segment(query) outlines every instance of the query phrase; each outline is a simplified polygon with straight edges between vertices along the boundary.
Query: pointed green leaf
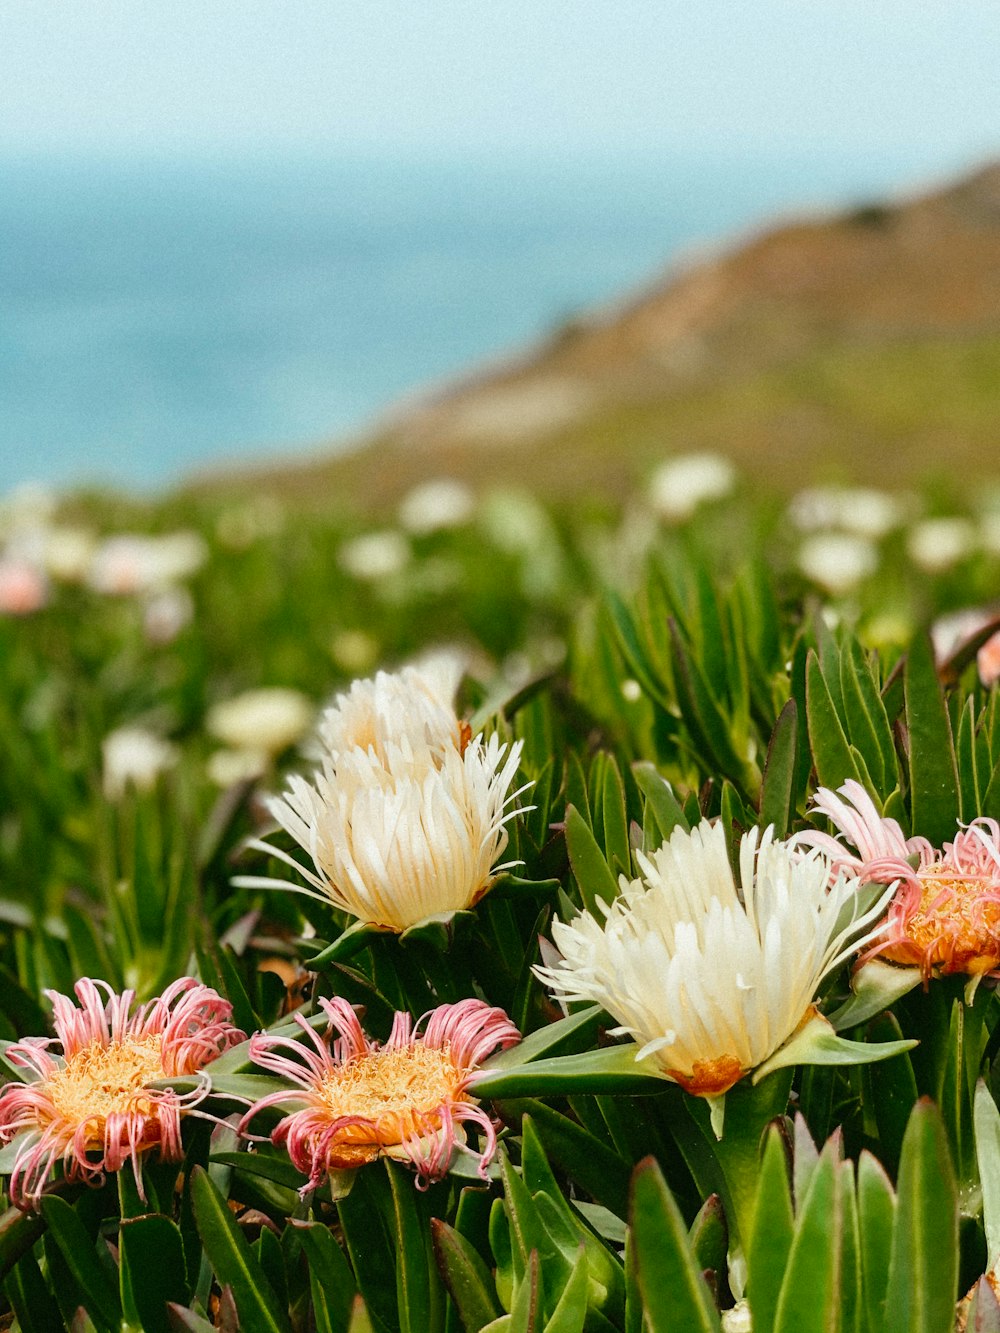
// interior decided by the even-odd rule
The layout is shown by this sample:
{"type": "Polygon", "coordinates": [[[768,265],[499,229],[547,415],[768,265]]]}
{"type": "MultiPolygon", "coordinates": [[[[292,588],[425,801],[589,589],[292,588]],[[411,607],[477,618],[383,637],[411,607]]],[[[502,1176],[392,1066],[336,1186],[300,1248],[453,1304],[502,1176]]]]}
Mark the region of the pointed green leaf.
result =
{"type": "Polygon", "coordinates": [[[848,779],[862,780],[818,659],[813,651],[809,651],[806,667],[806,706],[809,738],[811,744],[813,760],[820,783],[834,790],[848,779]]]}
{"type": "Polygon", "coordinates": [[[959,821],[958,777],[950,721],[935,666],[933,651],[929,636],[921,635],[913,643],[908,654],[904,674],[905,712],[909,743],[911,821],[913,834],[925,837],[936,847],[954,838],[959,821]]]}
{"type": "Polygon", "coordinates": [[[568,1279],[562,1288],[554,1310],[544,1326],[545,1333],[581,1333],[588,1314],[588,1284],[589,1278],[586,1252],[582,1240],[568,1279]]]}
{"type": "Polygon", "coordinates": [[[719,1195],[713,1193],[705,1201],[695,1218],[689,1231],[689,1238],[696,1263],[703,1270],[725,1273],[729,1237],[722,1201],[719,1195]]]}
{"type": "Polygon", "coordinates": [[[974,1112],[975,1141],[983,1198],[983,1218],[987,1248],[987,1271],[993,1269],[1000,1259],[1000,1113],[985,1083],[980,1079],[975,1089],[974,1112]]]}
{"type": "Polygon", "coordinates": [[[16,1318],[20,1333],[52,1333],[62,1325],[61,1313],[42,1274],[38,1263],[33,1255],[25,1253],[6,1278],[4,1289],[16,1318]]]}
{"type": "Polygon", "coordinates": [[[545,1190],[555,1198],[562,1197],[546,1158],[546,1154],[580,1187],[619,1216],[625,1216],[628,1204],[628,1164],[602,1140],[576,1121],[542,1102],[532,1102],[530,1115],[525,1113],[523,1124],[522,1169],[532,1194],[545,1190]]]}
{"type": "Polygon", "coordinates": [[[857,1191],[863,1300],[869,1333],[885,1333],[885,1304],[895,1222],[896,1202],[891,1184],[882,1165],[865,1149],[858,1160],[857,1191]]]}
{"type": "Polygon", "coordinates": [[[598,901],[613,902],[618,895],[618,884],[589,826],[576,808],[572,805],[567,808],[566,821],[566,842],[573,871],[580,888],[584,906],[593,914],[600,916],[597,906],[598,901]]]}
{"type": "Polygon", "coordinates": [[[957,1194],[945,1136],[938,1111],[928,1099],[921,1099],[913,1110],[904,1140],[898,1184],[898,1200],[886,1299],[886,1330],[906,1329],[908,1333],[952,1333],[958,1271],[958,1221],[957,1194]]]}
{"type": "Polygon", "coordinates": [[[41,1209],[43,1218],[69,1270],[79,1287],[87,1312],[99,1329],[117,1330],[122,1318],[122,1309],[118,1294],[100,1261],[92,1240],[74,1209],[63,1199],[55,1194],[42,1198],[41,1209]]]}
{"type": "Polygon", "coordinates": [[[687,1333],[719,1333],[720,1322],[706,1283],[696,1263],[682,1218],[655,1159],[649,1158],[639,1164],[633,1174],[630,1219],[640,1289],[649,1333],[674,1333],[681,1328],[687,1333]]]}
{"type": "Polygon", "coordinates": [[[659,834],[652,847],[658,847],[667,841],[677,826],[689,832],[689,825],[670,785],[650,762],[638,762],[633,765],[633,772],[638,786],[645,798],[645,814],[647,821],[651,816],[659,834]]]}
{"type": "Polygon", "coordinates": [[[838,1326],[838,1313],[841,1297],[841,1255],[843,1231],[843,1212],[835,1154],[830,1145],[824,1150],[813,1174],[804,1200],[799,1207],[785,1274],[779,1295],[775,1321],[775,1333],[824,1333],[838,1326]]]}
{"type": "Polygon", "coordinates": [[[204,1169],[196,1166],[190,1176],[191,1196],[199,1234],[212,1267],[220,1283],[231,1287],[240,1315],[261,1333],[290,1333],[287,1317],[279,1306],[277,1298],[225,1201],[204,1169]]]}
{"type": "Polygon", "coordinates": [[[181,1233],[172,1220],[160,1214],[150,1214],[121,1221],[119,1235],[121,1300],[127,1322],[142,1328],[143,1333],[171,1333],[166,1310],[168,1302],[185,1305],[190,1298],[185,1272],[185,1259],[181,1233]]]}
{"type": "Polygon", "coordinates": [[[318,1287],[322,1294],[324,1317],[331,1333],[346,1333],[349,1324],[357,1289],[347,1258],[329,1229],[319,1223],[295,1224],[295,1233],[301,1243],[307,1259],[314,1287],[318,1287]]]}
{"type": "Polygon", "coordinates": [[[433,1326],[432,1311],[435,1305],[437,1274],[429,1247],[429,1241],[417,1203],[416,1185],[412,1174],[387,1158],[384,1164],[389,1180],[394,1210],[397,1295],[401,1333],[424,1333],[433,1326]]]}
{"type": "MultiPolygon", "coordinates": [[[[550,1059],[541,1059],[520,1065],[494,1066],[477,1078],[474,1087],[476,1096],[489,1099],[532,1097],[586,1093],[655,1093],[662,1090],[664,1081],[650,1060],[637,1062],[635,1058],[639,1048],[635,1042],[550,1059]]],[[[877,1054],[869,1058],[881,1058],[877,1054]]]]}
{"type": "Polygon", "coordinates": [[[481,1257],[465,1237],[447,1223],[435,1218],[431,1222],[435,1253],[441,1275],[456,1306],[467,1333],[475,1333],[502,1313],[489,1270],[481,1257]]]}
{"type": "Polygon", "coordinates": [[[590,1044],[606,1014],[600,1006],[593,1005],[581,1009],[532,1033],[518,1044],[498,1053],[487,1060],[482,1067],[491,1071],[500,1071],[544,1058],[552,1058],[590,1044]]]}
{"type": "Polygon", "coordinates": [[[754,1071],[752,1081],[755,1085],[774,1070],[805,1064],[830,1065],[856,1065],[889,1059],[916,1046],[918,1042],[914,1039],[878,1043],[856,1042],[840,1037],[825,1018],[816,1015],[773,1055],[754,1071]]]}
{"type": "Polygon", "coordinates": [[[773,1126],[767,1135],[762,1164],[758,1179],[752,1233],[747,1254],[747,1289],[755,1327],[765,1333],[773,1329],[782,1284],[794,1235],[794,1221],[785,1142],[778,1128],[773,1126]]]}
{"type": "Polygon", "coordinates": [[[883,1012],[922,981],[920,969],[902,967],[876,959],[870,960],[855,972],[851,979],[851,996],[832,1014],[828,1015],[829,1022],[838,1032],[864,1023],[883,1012]]]}
{"type": "Polygon", "coordinates": [[[773,825],[777,839],[787,835],[794,812],[798,717],[795,699],[789,699],[779,715],[771,736],[763,776],[760,809],[760,824],[765,827],[773,825]]]}

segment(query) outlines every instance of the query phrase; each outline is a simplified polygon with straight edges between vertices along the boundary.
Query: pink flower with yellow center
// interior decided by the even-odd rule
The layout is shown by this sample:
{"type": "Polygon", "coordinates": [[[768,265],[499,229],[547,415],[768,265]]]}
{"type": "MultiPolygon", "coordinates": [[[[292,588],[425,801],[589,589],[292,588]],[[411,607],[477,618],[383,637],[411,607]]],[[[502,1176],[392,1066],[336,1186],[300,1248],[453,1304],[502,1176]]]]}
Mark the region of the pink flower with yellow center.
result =
{"type": "Polygon", "coordinates": [[[82,978],[74,988],[80,1007],[60,992],[44,992],[53,1004],[55,1038],[26,1038],[6,1048],[6,1062],[26,1071],[27,1082],[10,1082],[0,1093],[0,1143],[5,1144],[24,1134],[8,1184],[11,1201],[24,1210],[36,1208],[55,1165],[61,1162],[66,1178],[97,1186],[129,1161],[143,1198],[139,1156],[156,1148],[162,1161],[182,1158],[181,1119],[209,1094],[208,1075],[186,1093],[150,1086],[161,1080],[196,1075],[225,1050],[245,1040],[245,1034],[228,1022],[233,1008],[216,991],[188,976],[172,983],[162,995],[132,1010],[136,994],[129,989],[118,995],[105,982],[82,978]]]}
{"type": "Polygon", "coordinates": [[[341,997],[318,1001],[331,1021],[325,1035],[318,1035],[300,1015],[295,1017],[306,1038],[306,1042],[259,1033],[250,1039],[250,1055],[255,1063],[297,1086],[265,1096],[245,1116],[240,1130],[263,1108],[298,1101],[303,1107],[283,1118],[270,1136],[276,1145],[285,1144],[292,1162],[308,1178],[301,1195],[321,1184],[332,1170],[359,1167],[384,1154],[415,1166],[420,1186],[446,1174],[456,1148],[477,1157],[482,1178],[497,1146],[494,1122],[469,1093],[479,1075],[479,1064],[498,1048],[506,1049],[520,1041],[520,1033],[502,1010],[475,999],[440,1006],[415,1022],[409,1014],[396,1012],[388,1041],[383,1046],[365,1036],[353,1007],[341,997]],[[484,1145],[477,1153],[466,1145],[465,1123],[473,1124],[483,1133],[484,1145]]]}
{"type": "Polygon", "coordinates": [[[813,809],[825,815],[858,852],[852,853],[832,835],[811,831],[797,835],[796,843],[821,848],[835,857],[835,867],[847,869],[861,880],[888,883],[899,880],[899,887],[889,907],[887,935],[872,951],[895,963],[920,967],[926,981],[933,974],[963,973],[969,975],[1000,974],[1000,824],[991,818],[976,818],[938,851],[924,838],[905,838],[896,820],[883,818],[862,785],[849,779],[835,792],[820,788],[813,809]]]}

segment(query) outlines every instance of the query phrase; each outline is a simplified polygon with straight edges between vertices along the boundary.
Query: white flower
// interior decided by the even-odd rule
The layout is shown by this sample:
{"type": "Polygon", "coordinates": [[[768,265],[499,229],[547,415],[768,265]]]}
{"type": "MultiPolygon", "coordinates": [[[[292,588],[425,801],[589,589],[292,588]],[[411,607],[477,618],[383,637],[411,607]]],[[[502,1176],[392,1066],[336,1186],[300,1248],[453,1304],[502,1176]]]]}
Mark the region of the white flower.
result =
{"type": "Polygon", "coordinates": [[[794,496],[789,506],[789,516],[793,524],[802,532],[811,532],[824,528],[835,528],[874,540],[882,538],[903,521],[910,506],[906,498],[872,488],[850,488],[819,487],[803,490],[794,496]]]}
{"type": "Polygon", "coordinates": [[[35,565],[28,561],[0,554],[0,615],[29,615],[41,609],[48,600],[48,586],[44,575],[35,565]]]}
{"type": "Polygon", "coordinates": [[[680,521],[690,517],[702,503],[721,498],[732,490],[737,476],[733,465],[721,455],[706,452],[678,456],[669,460],[658,467],[650,479],[648,490],[651,505],[658,514],[671,521],[680,521]]]}
{"type": "Polygon", "coordinates": [[[177,756],[175,748],[154,733],[140,726],[126,726],[108,733],[102,743],[104,772],[103,781],[105,796],[112,801],[121,799],[130,783],[141,791],[151,790],[160,774],[176,762],[177,756]]]}
{"type": "Polygon", "coordinates": [[[402,572],[410,559],[410,546],[403,535],[390,529],[363,534],[343,544],[338,552],[338,560],[342,568],[357,579],[372,580],[387,578],[402,572]]]}
{"type": "Polygon", "coordinates": [[[248,691],[216,704],[209,709],[206,719],[206,729],[215,737],[231,748],[277,755],[301,739],[312,723],[314,711],[312,702],[297,690],[275,687],[248,691]]]}
{"type": "Polygon", "coordinates": [[[702,823],[688,833],[680,829],[650,857],[637,854],[644,879],[622,884],[622,895],[608,908],[603,925],[585,911],[566,924],[556,920],[551,931],[564,961],[535,970],[561,1000],[598,1002],[617,1020],[616,1034],[631,1036],[642,1046],[637,1058],[649,1057],[664,1075],[699,1095],[716,1096],[773,1055],[809,1017],[820,982],[872,936],[870,925],[881,913],[892,890],[867,914],[854,916],[838,930],[838,921],[845,908],[857,908],[858,881],[841,872],[831,884],[831,864],[822,853],[799,854],[755,828],[743,837],[740,848],[740,888],[733,882],[723,825],[702,823]]]}
{"type": "Polygon", "coordinates": [[[322,752],[335,761],[340,754],[353,748],[372,753],[379,762],[386,764],[391,746],[400,747],[405,737],[415,752],[428,748],[436,752],[448,747],[460,747],[469,734],[456,714],[453,703],[465,664],[460,654],[441,650],[395,673],[379,671],[373,679],[355,681],[347,692],[337,696],[334,706],[324,711],[318,728],[322,752]]]}
{"type": "Polygon", "coordinates": [[[69,583],[78,583],[83,581],[89,569],[95,545],[95,537],[89,530],[78,528],[58,526],[45,530],[43,559],[49,574],[55,579],[69,583]]]}
{"type": "Polygon", "coordinates": [[[865,538],[846,533],[827,532],[816,534],[803,542],[798,555],[798,566],[808,578],[834,595],[841,595],[849,591],[875,571],[878,565],[878,554],[873,544],[865,538]]]}
{"type": "Polygon", "coordinates": [[[335,635],[330,646],[330,652],[336,662],[345,672],[354,673],[367,671],[374,665],[379,656],[380,646],[378,640],[364,629],[344,629],[335,635]]]}
{"type": "Polygon", "coordinates": [[[399,521],[406,530],[416,535],[462,526],[471,519],[475,508],[475,498],[471,490],[463,483],[454,479],[442,478],[420,484],[408,492],[399,506],[399,521]]]}
{"type": "Polygon", "coordinates": [[[168,587],[152,595],[143,610],[143,629],[148,642],[157,646],[170,644],[192,620],[194,615],[194,600],[186,587],[168,587]]]}
{"type": "Polygon", "coordinates": [[[114,595],[127,595],[165,588],[194,574],[204,563],[207,557],[207,548],[202,538],[194,532],[181,531],[162,536],[148,536],[137,534],[123,534],[105,539],[94,552],[87,581],[96,592],[114,595]]]}
{"type": "Polygon", "coordinates": [[[209,758],[206,765],[206,772],[211,781],[221,788],[228,788],[242,782],[259,779],[266,772],[270,764],[270,757],[266,752],[247,749],[223,749],[214,752],[209,758]]]}
{"type": "Polygon", "coordinates": [[[968,556],[974,548],[977,536],[975,527],[968,519],[957,517],[943,517],[923,520],[912,528],[907,539],[907,551],[913,562],[926,572],[932,573],[944,571],[968,556]]]}
{"type": "MultiPolygon", "coordinates": [[[[294,867],[318,895],[360,921],[399,933],[430,916],[471,907],[481,898],[503,866],[495,865],[508,840],[506,825],[517,812],[508,793],[520,761],[521,743],[508,748],[498,737],[470,739],[469,728],[457,718],[450,703],[460,671],[455,659],[441,656],[424,665],[356,684],[325,716],[320,728],[323,763],[310,782],[293,774],[286,795],[268,802],[273,817],[312,856],[313,870],[265,844],[256,844],[294,867]]],[[[278,881],[254,881],[281,887],[302,887],[278,881]]]]}

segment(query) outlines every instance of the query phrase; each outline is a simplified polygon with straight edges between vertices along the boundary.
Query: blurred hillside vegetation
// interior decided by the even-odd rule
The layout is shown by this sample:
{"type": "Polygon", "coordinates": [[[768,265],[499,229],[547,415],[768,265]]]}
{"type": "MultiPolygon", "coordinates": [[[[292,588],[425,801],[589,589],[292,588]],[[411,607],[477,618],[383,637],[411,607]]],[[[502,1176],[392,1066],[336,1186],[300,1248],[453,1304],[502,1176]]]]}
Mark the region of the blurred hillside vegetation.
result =
{"type": "MultiPolygon", "coordinates": [[[[787,221],[707,258],[677,266],[626,303],[587,314],[561,327],[543,344],[391,412],[351,451],[258,470],[253,480],[314,504],[333,496],[372,510],[393,501],[427,476],[445,474],[478,487],[515,480],[555,499],[596,493],[624,499],[666,453],[695,450],[723,452],[766,487],[784,492],[814,481],[901,487],[929,480],[969,479],[992,469],[1000,418],[1000,162],[942,189],[901,203],[870,203],[835,216],[787,221]]],[[[226,490],[240,481],[233,473],[200,477],[197,486],[226,490]]]]}

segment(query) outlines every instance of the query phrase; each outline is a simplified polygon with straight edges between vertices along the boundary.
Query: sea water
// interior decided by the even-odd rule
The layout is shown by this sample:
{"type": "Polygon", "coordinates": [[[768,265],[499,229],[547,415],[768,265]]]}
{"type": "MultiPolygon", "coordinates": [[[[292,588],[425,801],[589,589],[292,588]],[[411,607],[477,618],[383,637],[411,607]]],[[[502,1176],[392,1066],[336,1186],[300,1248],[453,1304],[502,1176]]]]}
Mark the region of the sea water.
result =
{"type": "Polygon", "coordinates": [[[678,256],[793,207],[855,200],[894,182],[903,164],[652,156],[628,161],[472,161],[25,160],[0,162],[0,491],[31,478],[62,485],[96,481],[134,487],[169,485],[202,466],[349,441],[393,400],[541,338],[560,323],[658,276],[678,256]]]}

